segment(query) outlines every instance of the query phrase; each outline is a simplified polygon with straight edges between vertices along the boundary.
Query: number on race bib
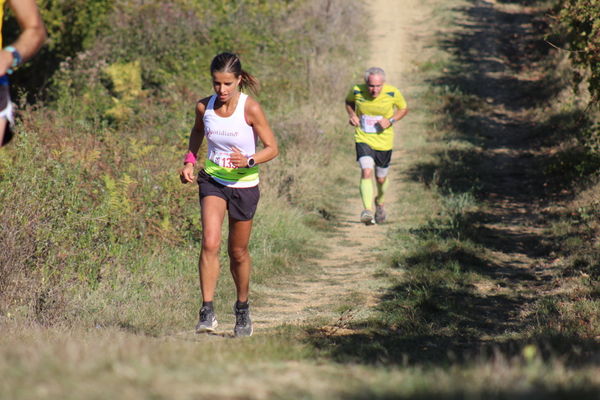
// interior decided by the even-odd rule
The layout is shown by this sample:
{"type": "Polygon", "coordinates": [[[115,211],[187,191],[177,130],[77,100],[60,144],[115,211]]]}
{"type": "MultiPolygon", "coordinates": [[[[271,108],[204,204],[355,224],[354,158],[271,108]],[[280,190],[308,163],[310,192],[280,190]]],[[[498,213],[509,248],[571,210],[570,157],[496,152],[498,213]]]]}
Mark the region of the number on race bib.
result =
{"type": "Polygon", "coordinates": [[[378,123],[383,117],[381,116],[361,115],[361,129],[366,133],[377,133],[381,131],[381,129],[378,123]]]}
{"type": "Polygon", "coordinates": [[[226,152],[214,151],[210,154],[209,159],[216,164],[222,167],[229,168],[237,168],[232,162],[231,160],[230,153],[226,152]]]}

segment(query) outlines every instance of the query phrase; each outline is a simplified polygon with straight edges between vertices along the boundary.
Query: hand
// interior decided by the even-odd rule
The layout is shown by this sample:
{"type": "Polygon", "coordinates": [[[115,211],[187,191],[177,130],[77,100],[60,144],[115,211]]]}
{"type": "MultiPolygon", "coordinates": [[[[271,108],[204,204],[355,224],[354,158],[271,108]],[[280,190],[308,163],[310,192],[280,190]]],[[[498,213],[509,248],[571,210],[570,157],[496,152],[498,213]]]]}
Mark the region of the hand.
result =
{"type": "Polygon", "coordinates": [[[1,50],[0,51],[0,76],[1,76],[5,75],[12,65],[13,60],[13,56],[12,55],[9,51],[1,50]]]}
{"type": "Polygon", "coordinates": [[[349,124],[353,126],[358,126],[360,125],[360,121],[357,115],[356,114],[352,114],[354,115],[351,115],[349,120],[349,124]]]}
{"type": "Polygon", "coordinates": [[[233,145],[232,150],[233,150],[230,156],[231,163],[237,168],[243,168],[247,167],[248,159],[241,151],[240,149],[234,146],[233,145]]]}
{"type": "Polygon", "coordinates": [[[388,128],[392,125],[390,121],[386,118],[381,118],[383,119],[379,120],[377,124],[381,127],[382,130],[384,130],[388,128]]]}
{"type": "Polygon", "coordinates": [[[180,172],[180,179],[183,184],[191,183],[195,180],[194,171],[194,165],[191,163],[186,163],[182,170],[180,172]]]}

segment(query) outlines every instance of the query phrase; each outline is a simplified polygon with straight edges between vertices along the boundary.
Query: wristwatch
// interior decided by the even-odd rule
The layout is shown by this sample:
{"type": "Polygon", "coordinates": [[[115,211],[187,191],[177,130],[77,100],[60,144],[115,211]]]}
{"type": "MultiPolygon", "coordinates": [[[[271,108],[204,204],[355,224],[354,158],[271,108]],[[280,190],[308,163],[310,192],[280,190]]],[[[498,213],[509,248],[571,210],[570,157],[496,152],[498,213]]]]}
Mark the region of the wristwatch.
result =
{"type": "Polygon", "coordinates": [[[393,125],[396,120],[392,117],[393,118],[389,118],[388,121],[391,122],[389,123],[393,125]]]}
{"type": "Polygon", "coordinates": [[[23,61],[22,57],[15,47],[11,46],[7,46],[2,49],[11,53],[13,57],[13,61],[11,67],[14,68],[20,65],[23,61]]]}
{"type": "Polygon", "coordinates": [[[250,168],[254,167],[256,164],[256,162],[253,156],[252,156],[247,159],[247,167],[250,168]]]}

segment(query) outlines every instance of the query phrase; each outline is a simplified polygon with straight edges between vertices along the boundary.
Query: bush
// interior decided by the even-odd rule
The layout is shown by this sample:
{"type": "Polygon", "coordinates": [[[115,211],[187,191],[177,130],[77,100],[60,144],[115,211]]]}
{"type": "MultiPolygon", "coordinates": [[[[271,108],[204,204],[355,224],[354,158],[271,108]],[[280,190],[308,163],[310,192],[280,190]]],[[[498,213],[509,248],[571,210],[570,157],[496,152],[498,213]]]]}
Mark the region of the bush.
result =
{"type": "Polygon", "coordinates": [[[577,75],[577,81],[585,77],[589,83],[589,90],[593,97],[593,102],[597,102],[600,98],[600,8],[595,0],[562,0],[557,3],[555,10],[556,19],[553,27],[554,29],[553,35],[557,37],[567,48],[571,59],[574,65],[584,72],[577,75]]]}

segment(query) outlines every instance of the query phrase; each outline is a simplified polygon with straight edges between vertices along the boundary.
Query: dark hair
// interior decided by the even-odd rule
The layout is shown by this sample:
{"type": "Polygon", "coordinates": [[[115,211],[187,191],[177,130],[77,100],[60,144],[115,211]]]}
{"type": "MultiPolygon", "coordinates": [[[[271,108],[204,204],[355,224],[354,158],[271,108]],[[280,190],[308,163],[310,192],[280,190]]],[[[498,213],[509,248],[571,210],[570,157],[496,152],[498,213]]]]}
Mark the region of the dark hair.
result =
{"type": "Polygon", "coordinates": [[[218,72],[233,73],[236,78],[241,77],[240,88],[243,89],[247,88],[256,93],[259,91],[259,83],[257,79],[242,69],[240,58],[236,54],[225,52],[223,52],[214,57],[211,63],[210,70],[211,74],[218,72]]]}

